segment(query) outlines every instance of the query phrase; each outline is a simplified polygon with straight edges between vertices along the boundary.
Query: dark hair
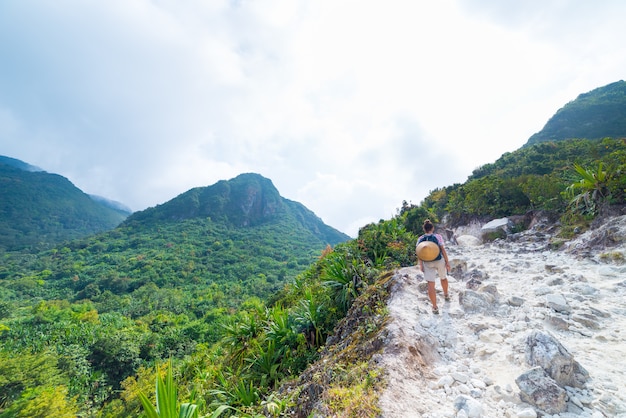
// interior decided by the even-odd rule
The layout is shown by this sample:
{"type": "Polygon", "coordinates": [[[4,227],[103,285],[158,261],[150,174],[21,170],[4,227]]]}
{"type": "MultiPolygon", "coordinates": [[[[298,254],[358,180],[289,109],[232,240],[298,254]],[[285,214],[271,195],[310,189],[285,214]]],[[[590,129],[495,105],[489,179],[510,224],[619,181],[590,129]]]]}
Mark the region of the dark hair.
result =
{"type": "Polygon", "coordinates": [[[434,230],[434,226],[432,222],[428,219],[426,219],[425,221],[424,219],[423,228],[424,232],[428,233],[434,230]]]}

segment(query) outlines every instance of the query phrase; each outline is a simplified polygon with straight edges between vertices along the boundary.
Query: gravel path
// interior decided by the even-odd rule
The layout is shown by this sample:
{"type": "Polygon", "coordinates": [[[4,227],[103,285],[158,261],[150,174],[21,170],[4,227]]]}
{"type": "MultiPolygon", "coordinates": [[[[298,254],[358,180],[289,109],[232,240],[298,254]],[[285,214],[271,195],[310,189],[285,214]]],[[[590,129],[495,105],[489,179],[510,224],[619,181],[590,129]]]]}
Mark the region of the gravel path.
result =
{"type": "MultiPolygon", "coordinates": [[[[402,268],[394,276],[388,308],[391,320],[387,329],[388,340],[384,351],[376,360],[385,368],[388,387],[381,397],[380,404],[385,418],[492,417],[530,418],[539,416],[533,407],[521,401],[515,379],[530,368],[525,362],[525,340],[530,331],[539,330],[551,333],[591,375],[584,389],[568,388],[568,412],[551,417],[626,417],[626,265],[607,262],[599,255],[583,258],[566,251],[547,251],[545,240],[528,238],[516,242],[503,241],[477,246],[447,245],[454,273],[449,277],[452,301],[444,304],[443,296],[439,294],[440,315],[432,315],[422,274],[417,267],[402,268]],[[460,304],[459,293],[466,290],[471,277],[477,288],[485,286],[496,299],[490,306],[470,311],[460,304]],[[556,312],[546,301],[556,296],[565,298],[569,312],[556,312]]],[[[626,254],[626,248],[623,244],[610,250],[612,254],[626,254]]],[[[626,217],[621,226],[626,229],[626,217]]]]}

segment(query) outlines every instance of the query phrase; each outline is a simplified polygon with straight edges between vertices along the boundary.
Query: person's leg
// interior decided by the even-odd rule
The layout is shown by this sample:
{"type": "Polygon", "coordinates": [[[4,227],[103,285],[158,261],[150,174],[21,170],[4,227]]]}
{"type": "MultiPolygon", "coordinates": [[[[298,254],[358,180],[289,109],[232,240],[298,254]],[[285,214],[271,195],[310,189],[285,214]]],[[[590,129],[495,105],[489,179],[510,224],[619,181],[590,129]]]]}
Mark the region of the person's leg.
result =
{"type": "Polygon", "coordinates": [[[447,278],[441,278],[441,282],[443,291],[444,293],[444,297],[447,301],[449,298],[448,286],[448,282],[447,278]]]}
{"type": "Polygon", "coordinates": [[[445,261],[442,259],[437,261],[437,272],[438,276],[440,279],[444,295],[444,296],[447,300],[448,296],[448,287],[447,272],[445,264],[445,261]]]}
{"type": "Polygon", "coordinates": [[[438,313],[438,309],[435,288],[435,283],[437,276],[437,267],[430,262],[424,262],[424,277],[427,282],[428,286],[428,296],[432,304],[432,308],[434,313],[438,313]]]}
{"type": "Polygon", "coordinates": [[[432,304],[433,310],[434,311],[438,309],[437,305],[437,301],[435,287],[435,282],[433,281],[429,281],[428,284],[428,295],[430,300],[432,304]]]}

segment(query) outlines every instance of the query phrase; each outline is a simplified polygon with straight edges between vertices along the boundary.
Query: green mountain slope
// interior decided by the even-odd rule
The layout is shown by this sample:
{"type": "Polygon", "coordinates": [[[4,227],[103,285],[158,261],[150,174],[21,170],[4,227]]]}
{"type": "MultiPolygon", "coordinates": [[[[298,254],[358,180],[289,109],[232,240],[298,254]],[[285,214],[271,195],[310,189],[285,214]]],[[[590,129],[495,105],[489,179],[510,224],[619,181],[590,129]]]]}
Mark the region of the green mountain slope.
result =
{"type": "Polygon", "coordinates": [[[281,197],[271,181],[257,174],[247,173],[227,181],[223,180],[210,187],[194,188],[163,204],[132,215],[125,224],[132,225],[189,220],[195,218],[207,218],[217,222],[222,222],[235,227],[251,227],[258,226],[276,221],[292,223],[292,228],[299,231],[304,239],[314,244],[325,243],[333,244],[347,240],[348,236],[327,225],[312,212],[299,203],[281,197]]]}
{"type": "Polygon", "coordinates": [[[574,169],[575,164],[596,172],[600,167],[607,176],[600,186],[605,188],[604,204],[619,206],[626,202],[626,141],[622,139],[605,138],[597,140],[575,139],[537,143],[503,155],[493,163],[487,164],[475,170],[465,183],[457,184],[434,190],[424,200],[421,205],[423,209],[429,211],[437,219],[445,219],[452,226],[466,223],[475,218],[490,218],[525,214],[532,210],[548,211],[557,214],[564,214],[569,208],[570,200],[565,192],[571,184],[579,181],[580,177],[574,169]]]}
{"type": "MultiPolygon", "coordinates": [[[[58,366],[69,374],[70,395],[80,396],[79,403],[87,410],[115,397],[125,379],[137,373],[139,366],[170,357],[182,358],[217,341],[225,332],[220,325],[244,308],[262,312],[266,301],[279,297],[284,288],[318,259],[327,246],[348,240],[348,236],[327,226],[301,204],[282,198],[270,181],[256,174],[244,174],[236,178],[210,186],[191,190],[164,204],[134,214],[113,230],[66,243],[61,246],[35,255],[5,252],[0,265],[0,364],[13,361],[20,364],[33,360],[24,353],[47,353],[51,370],[58,366]]],[[[22,389],[0,380],[0,390],[11,390],[10,396],[18,396],[22,389]]]]}
{"type": "Polygon", "coordinates": [[[111,207],[95,200],[75,187],[70,181],[61,176],[44,172],[18,160],[2,157],[0,163],[0,250],[33,250],[49,248],[53,245],[64,241],[83,237],[114,228],[127,217],[128,213],[111,207]]]}
{"type": "MultiPolygon", "coordinates": [[[[35,257],[5,257],[5,263],[0,266],[0,284],[9,289],[10,299],[23,302],[42,299],[89,300],[95,303],[99,312],[117,311],[122,303],[132,302],[124,310],[129,317],[145,315],[147,307],[141,303],[146,288],[183,290],[196,300],[207,299],[206,306],[198,312],[202,317],[207,309],[234,308],[249,297],[268,298],[319,257],[324,247],[348,240],[348,236],[328,226],[300,204],[282,198],[271,182],[258,174],[243,174],[229,181],[221,181],[213,186],[193,189],[164,204],[133,214],[114,230],[67,243],[63,247],[40,253],[35,257]]],[[[183,305],[175,308],[165,304],[164,309],[185,310],[183,305]]]]}
{"type": "Polygon", "coordinates": [[[531,136],[525,146],[547,141],[556,141],[575,138],[588,139],[598,139],[606,137],[612,137],[617,138],[626,136],[626,81],[618,81],[602,87],[597,88],[587,93],[581,94],[573,101],[568,103],[562,108],[549,120],[541,131],[531,136]]]}
{"type": "MultiPolygon", "coordinates": [[[[543,130],[533,135],[524,146],[517,150],[505,153],[493,163],[486,164],[474,170],[465,183],[452,185],[431,191],[418,208],[412,208],[409,217],[415,217],[413,212],[445,221],[451,226],[465,223],[476,218],[490,218],[524,214],[533,210],[548,211],[560,216],[567,213],[572,220],[572,197],[566,191],[570,185],[581,180],[580,174],[575,169],[575,165],[593,175],[599,173],[603,180],[593,186],[602,189],[603,200],[587,206],[594,208],[586,215],[597,214],[599,209],[620,211],[626,201],[626,82],[619,81],[583,94],[557,111],[546,124],[543,130]]],[[[412,230],[420,229],[413,221],[410,226],[412,230]]]]}

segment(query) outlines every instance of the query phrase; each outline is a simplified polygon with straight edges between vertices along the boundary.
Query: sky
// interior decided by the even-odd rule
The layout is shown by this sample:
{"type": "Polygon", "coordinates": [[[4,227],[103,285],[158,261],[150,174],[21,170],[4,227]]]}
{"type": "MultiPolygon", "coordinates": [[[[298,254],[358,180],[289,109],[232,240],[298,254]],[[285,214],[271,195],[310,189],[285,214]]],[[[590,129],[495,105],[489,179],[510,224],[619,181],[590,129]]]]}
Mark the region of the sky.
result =
{"type": "Polygon", "coordinates": [[[625,78],[626,2],[619,0],[428,0],[93,0],[5,0],[0,3],[0,153],[64,176],[85,192],[121,202],[136,212],[163,203],[194,187],[203,187],[253,171],[271,180],[283,197],[303,203],[327,224],[355,238],[361,226],[394,216],[404,201],[418,205],[432,190],[465,181],[473,170],[523,146],[531,135],[539,131],[556,111],[578,95],[625,78]]]}

